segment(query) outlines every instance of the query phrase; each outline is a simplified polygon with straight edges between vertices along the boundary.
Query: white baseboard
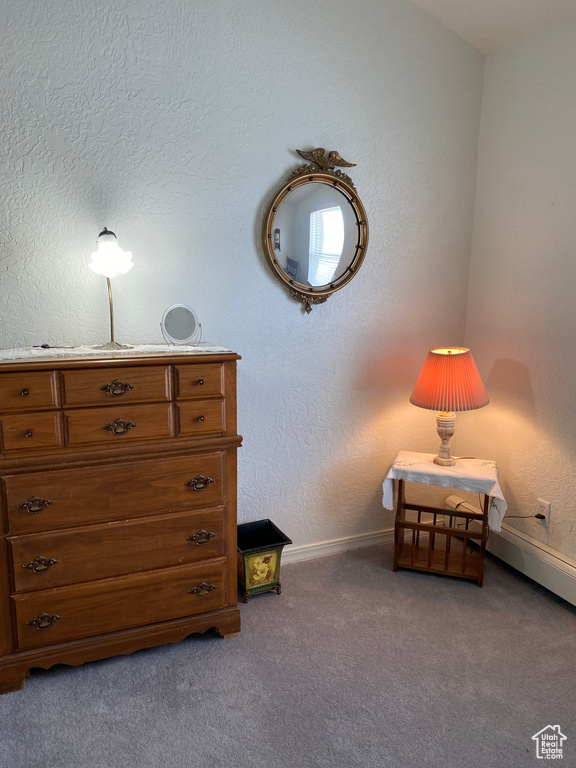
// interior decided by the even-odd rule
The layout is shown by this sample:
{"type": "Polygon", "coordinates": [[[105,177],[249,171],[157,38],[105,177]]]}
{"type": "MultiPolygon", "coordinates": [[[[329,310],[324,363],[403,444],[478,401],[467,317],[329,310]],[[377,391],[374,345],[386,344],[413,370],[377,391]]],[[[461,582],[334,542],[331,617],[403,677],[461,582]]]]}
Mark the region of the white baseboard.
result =
{"type": "Polygon", "coordinates": [[[361,534],[343,538],[311,544],[298,546],[290,545],[284,548],[281,561],[286,564],[313,559],[362,548],[378,546],[393,541],[395,531],[391,528],[384,530],[365,534],[361,534]]]}
{"type": "MultiPolygon", "coordinates": [[[[492,554],[570,603],[576,606],[576,561],[504,522],[500,532],[490,531],[487,546],[487,550],[492,554]]],[[[480,510],[468,504],[462,499],[465,508],[479,512],[480,510]]],[[[455,496],[452,496],[451,508],[453,508],[455,496]]],[[[473,522],[470,527],[478,525],[473,522]]]]}
{"type": "Polygon", "coordinates": [[[487,549],[494,555],[573,605],[576,605],[576,562],[564,555],[503,522],[502,529],[500,533],[490,532],[487,549]]]}

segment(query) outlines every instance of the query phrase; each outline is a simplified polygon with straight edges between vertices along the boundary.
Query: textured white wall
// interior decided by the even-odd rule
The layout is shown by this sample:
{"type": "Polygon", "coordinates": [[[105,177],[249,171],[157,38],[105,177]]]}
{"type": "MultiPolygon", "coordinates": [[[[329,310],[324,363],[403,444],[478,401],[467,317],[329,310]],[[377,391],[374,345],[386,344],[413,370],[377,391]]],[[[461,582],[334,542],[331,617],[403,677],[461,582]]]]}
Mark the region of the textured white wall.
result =
{"type": "Polygon", "coordinates": [[[511,514],[535,514],[537,497],[553,502],[549,532],[533,520],[512,520],[513,525],[571,557],[576,557],[576,528],[574,521],[576,486],[576,357],[573,344],[576,331],[576,138],[576,17],[488,59],[480,141],[478,180],[466,338],[485,377],[492,404],[476,414],[469,414],[469,443],[498,461],[511,514]]]}
{"type": "Polygon", "coordinates": [[[206,340],[236,349],[245,357],[239,366],[239,428],[246,441],[240,453],[239,514],[241,521],[271,516],[299,545],[378,529],[391,522],[381,509],[381,480],[399,448],[436,450],[434,415],[408,405],[408,395],[429,346],[463,341],[484,57],[407,0],[290,0],[171,2],[61,0],[47,3],[13,0],[2,20],[2,202],[0,236],[1,346],[95,343],[107,340],[106,284],[86,267],[100,227],[107,225],[134,254],[135,269],[114,281],[117,338],[127,342],[159,342],[161,311],[174,302],[191,303],[203,322],[206,340]],[[302,162],[292,150],[316,146],[336,149],[357,165],[352,174],[369,215],[370,243],[365,264],[351,284],[307,316],[269,271],[259,245],[265,208],[290,171],[302,162]]]}

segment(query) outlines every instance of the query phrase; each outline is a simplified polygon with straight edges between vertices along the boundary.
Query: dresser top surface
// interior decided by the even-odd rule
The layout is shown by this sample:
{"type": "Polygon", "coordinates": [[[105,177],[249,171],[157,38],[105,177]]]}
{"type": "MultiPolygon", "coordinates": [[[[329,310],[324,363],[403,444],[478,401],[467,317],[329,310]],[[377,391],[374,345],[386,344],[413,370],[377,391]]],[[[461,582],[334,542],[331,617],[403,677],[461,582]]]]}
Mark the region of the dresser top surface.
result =
{"type": "Polygon", "coordinates": [[[240,356],[231,350],[219,346],[202,343],[195,346],[173,346],[165,344],[135,345],[131,348],[118,350],[103,350],[88,346],[68,347],[28,347],[0,350],[0,372],[35,363],[42,367],[68,367],[79,363],[99,366],[111,363],[138,364],[166,361],[165,362],[188,360],[192,362],[208,362],[213,359],[240,359],[240,356]]]}

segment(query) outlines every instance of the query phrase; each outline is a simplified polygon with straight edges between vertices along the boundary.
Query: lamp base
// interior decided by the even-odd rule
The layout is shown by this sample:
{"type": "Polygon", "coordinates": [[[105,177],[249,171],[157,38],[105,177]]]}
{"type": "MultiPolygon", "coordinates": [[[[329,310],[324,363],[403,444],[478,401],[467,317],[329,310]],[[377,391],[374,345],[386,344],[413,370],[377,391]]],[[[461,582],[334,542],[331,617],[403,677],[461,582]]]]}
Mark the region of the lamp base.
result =
{"type": "Polygon", "coordinates": [[[118,344],[114,341],[111,341],[106,344],[94,346],[93,349],[108,350],[133,349],[133,347],[129,345],[118,344]]]}
{"type": "Polygon", "coordinates": [[[434,463],[441,466],[455,466],[456,460],[451,456],[450,445],[450,440],[454,433],[455,429],[456,416],[455,412],[438,412],[436,416],[437,428],[438,435],[441,439],[441,443],[438,454],[433,460],[434,463]]]}
{"type": "Polygon", "coordinates": [[[444,459],[439,456],[435,456],[437,457],[434,457],[433,462],[434,463],[441,466],[453,466],[456,464],[456,460],[452,457],[449,459],[444,459]]]}

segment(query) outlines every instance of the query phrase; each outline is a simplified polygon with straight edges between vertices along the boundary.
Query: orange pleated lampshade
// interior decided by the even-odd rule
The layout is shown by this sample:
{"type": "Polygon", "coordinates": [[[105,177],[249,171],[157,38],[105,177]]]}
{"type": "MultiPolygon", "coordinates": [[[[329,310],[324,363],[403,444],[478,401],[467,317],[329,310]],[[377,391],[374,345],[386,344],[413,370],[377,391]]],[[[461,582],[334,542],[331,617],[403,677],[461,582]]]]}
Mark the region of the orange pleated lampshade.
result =
{"type": "Polygon", "coordinates": [[[429,350],[410,398],[411,403],[420,407],[437,411],[463,411],[477,409],[487,405],[489,400],[470,350],[462,347],[447,347],[429,350]]]}

